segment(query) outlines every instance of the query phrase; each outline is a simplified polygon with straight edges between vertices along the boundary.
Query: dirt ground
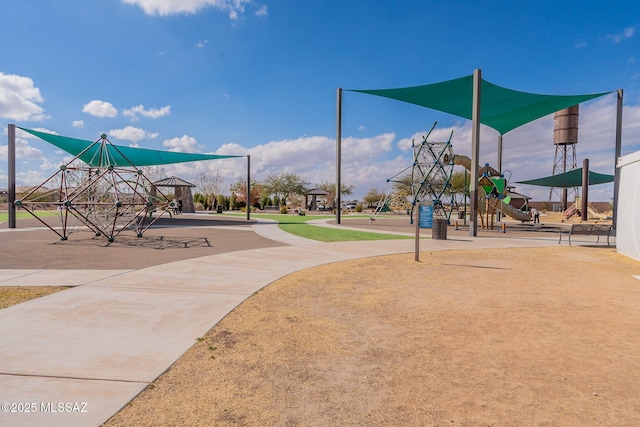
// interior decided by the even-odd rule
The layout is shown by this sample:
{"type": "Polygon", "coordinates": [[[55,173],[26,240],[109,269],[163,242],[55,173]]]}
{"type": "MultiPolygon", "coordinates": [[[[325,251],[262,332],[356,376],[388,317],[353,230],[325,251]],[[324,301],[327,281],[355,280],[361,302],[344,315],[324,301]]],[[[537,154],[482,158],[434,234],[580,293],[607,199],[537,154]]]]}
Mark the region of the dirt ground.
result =
{"type": "MultiPolygon", "coordinates": [[[[422,252],[418,264],[412,253],[336,263],[296,272],[273,283],[248,299],[202,337],[171,368],[104,425],[108,427],[131,426],[279,426],[406,425],[410,426],[475,425],[517,425],[556,426],[640,425],[640,402],[636,396],[640,377],[640,280],[640,263],[616,253],[612,247],[599,245],[526,249],[422,252]]],[[[140,268],[158,263],[247,248],[280,244],[239,229],[251,226],[246,221],[222,217],[216,228],[201,220],[174,229],[173,222],[148,234],[142,246],[135,238],[107,245],[79,233],[64,243],[48,230],[0,234],[1,268],[76,268],[79,259],[85,268],[140,268]]],[[[490,236],[508,238],[556,231],[545,216],[540,226],[509,224],[506,232],[480,231],[490,236]]],[[[410,232],[414,228],[400,221],[345,220],[345,225],[410,232]]]]}
{"type": "Polygon", "coordinates": [[[273,283],[244,302],[204,336],[163,375],[109,421],[105,426],[244,426],[267,425],[288,426],[397,425],[420,426],[464,425],[475,426],[506,425],[567,426],[640,425],[640,400],[636,397],[640,376],[640,285],[640,263],[616,253],[611,247],[589,247],[423,252],[418,263],[408,254],[349,261],[299,271],[273,283]]]}

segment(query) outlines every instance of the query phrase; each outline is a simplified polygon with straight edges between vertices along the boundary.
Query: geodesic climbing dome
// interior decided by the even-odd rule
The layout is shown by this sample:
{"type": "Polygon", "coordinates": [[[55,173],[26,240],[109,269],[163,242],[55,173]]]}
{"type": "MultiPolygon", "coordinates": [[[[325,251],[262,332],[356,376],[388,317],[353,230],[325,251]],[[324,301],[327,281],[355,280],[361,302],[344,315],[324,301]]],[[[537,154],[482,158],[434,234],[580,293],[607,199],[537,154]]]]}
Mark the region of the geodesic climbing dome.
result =
{"type": "Polygon", "coordinates": [[[131,162],[126,166],[115,166],[123,163],[122,159],[128,159],[103,134],[100,139],[87,147],[69,162],[59,167],[58,171],[43,183],[33,189],[20,200],[16,200],[16,206],[21,207],[65,240],[73,230],[72,219],[76,219],[98,236],[105,236],[112,243],[118,234],[127,229],[134,230],[139,238],[161,216],[172,207],[172,202],[131,162]],[[60,228],[54,228],[35,215],[35,209],[57,209],[60,219],[60,228]],[[90,162],[98,166],[90,166],[80,158],[89,151],[93,152],[95,158],[99,158],[98,162],[90,162]],[[54,184],[57,189],[51,190],[44,186],[54,184]],[[117,153],[118,162],[113,161],[113,153],[117,153]],[[153,212],[158,213],[152,220],[153,212]]]}
{"type": "Polygon", "coordinates": [[[421,202],[429,201],[433,202],[433,212],[434,218],[449,220],[451,215],[451,206],[455,204],[450,181],[454,166],[454,157],[453,148],[451,144],[452,132],[446,142],[429,142],[428,138],[437,124],[436,121],[421,143],[412,142],[413,156],[413,163],[402,171],[387,180],[384,199],[379,205],[374,214],[372,221],[380,213],[393,207],[397,209],[405,209],[409,211],[412,223],[416,205],[421,202]]]}

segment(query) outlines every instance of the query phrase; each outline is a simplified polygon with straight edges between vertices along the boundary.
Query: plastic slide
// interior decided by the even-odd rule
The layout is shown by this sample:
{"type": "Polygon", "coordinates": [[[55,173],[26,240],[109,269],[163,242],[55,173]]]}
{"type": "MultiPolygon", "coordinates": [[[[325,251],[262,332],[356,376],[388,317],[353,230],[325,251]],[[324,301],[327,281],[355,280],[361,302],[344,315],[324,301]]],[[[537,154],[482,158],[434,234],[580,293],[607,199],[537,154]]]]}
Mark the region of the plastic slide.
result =
{"type": "Polygon", "coordinates": [[[471,169],[471,160],[468,156],[456,154],[454,156],[454,164],[457,165],[463,166],[465,168],[470,171],[471,169]]]}
{"type": "Polygon", "coordinates": [[[596,212],[590,207],[588,207],[588,213],[590,217],[598,220],[605,220],[607,216],[596,212]]]}
{"type": "MultiPolygon", "coordinates": [[[[507,215],[513,219],[525,222],[527,221],[531,221],[531,218],[528,213],[524,212],[501,200],[500,205],[496,206],[496,210],[501,209],[503,214],[507,215]]],[[[455,154],[454,157],[454,164],[459,165],[464,167],[470,171],[471,167],[471,160],[468,156],[455,154]]]]}
{"type": "Polygon", "coordinates": [[[570,207],[563,212],[563,215],[568,219],[570,218],[578,212],[578,210],[574,205],[570,207]]]}
{"type": "Polygon", "coordinates": [[[522,221],[524,222],[531,221],[531,218],[528,213],[516,208],[509,204],[504,202],[502,199],[500,205],[496,206],[496,210],[501,209],[503,214],[507,215],[516,220],[522,221]]]}

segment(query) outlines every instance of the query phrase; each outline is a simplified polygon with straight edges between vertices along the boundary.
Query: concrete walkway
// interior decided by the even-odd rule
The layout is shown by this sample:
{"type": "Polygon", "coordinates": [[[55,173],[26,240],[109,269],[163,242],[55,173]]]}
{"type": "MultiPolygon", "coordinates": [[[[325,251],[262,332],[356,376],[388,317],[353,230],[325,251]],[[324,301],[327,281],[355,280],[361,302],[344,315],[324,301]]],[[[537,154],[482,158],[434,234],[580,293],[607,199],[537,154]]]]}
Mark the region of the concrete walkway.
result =
{"type": "MultiPolygon", "coordinates": [[[[292,272],[323,264],[364,257],[413,252],[415,247],[414,240],[323,243],[293,236],[280,230],[275,223],[261,221],[253,226],[255,232],[270,239],[285,242],[287,246],[233,252],[180,261],[138,270],[71,271],[67,270],[0,270],[0,286],[72,284],[75,288],[0,310],[0,426],[97,426],[106,421],[167,369],[203,335],[241,302],[266,285],[292,272]]],[[[557,245],[557,236],[531,239],[477,238],[468,237],[421,241],[421,251],[511,247],[535,247],[557,245]]]]}

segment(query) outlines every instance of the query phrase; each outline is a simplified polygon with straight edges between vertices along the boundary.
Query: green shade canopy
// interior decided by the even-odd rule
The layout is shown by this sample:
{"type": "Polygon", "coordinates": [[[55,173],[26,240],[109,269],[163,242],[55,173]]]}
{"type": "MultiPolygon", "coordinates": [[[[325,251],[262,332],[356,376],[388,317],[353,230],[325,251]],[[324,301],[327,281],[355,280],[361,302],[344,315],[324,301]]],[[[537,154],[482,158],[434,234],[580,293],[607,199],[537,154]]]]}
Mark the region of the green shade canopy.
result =
{"type": "Polygon", "coordinates": [[[94,142],[47,133],[28,129],[20,128],[24,131],[40,138],[78,158],[90,166],[146,166],[151,166],[216,159],[241,157],[243,156],[187,153],[137,148],[117,145],[111,143],[104,137],[94,142]]]}
{"type": "MultiPolygon", "coordinates": [[[[582,187],[582,167],[571,171],[542,178],[516,182],[518,183],[530,185],[550,187],[563,188],[582,187]]],[[[612,182],[614,181],[614,176],[610,175],[602,174],[589,171],[589,185],[594,185],[612,182]]]]}
{"type": "MultiPolygon", "coordinates": [[[[565,96],[536,94],[517,91],[501,87],[482,79],[481,84],[481,123],[495,129],[502,135],[520,126],[552,113],[607,94],[612,91],[594,94],[565,96]]],[[[402,88],[375,90],[349,90],[353,92],[359,92],[398,100],[444,112],[472,120],[473,84],[473,75],[465,77],[427,85],[402,88]]]]}

